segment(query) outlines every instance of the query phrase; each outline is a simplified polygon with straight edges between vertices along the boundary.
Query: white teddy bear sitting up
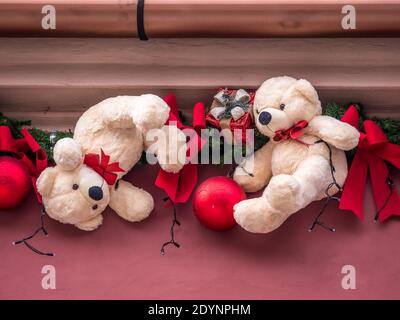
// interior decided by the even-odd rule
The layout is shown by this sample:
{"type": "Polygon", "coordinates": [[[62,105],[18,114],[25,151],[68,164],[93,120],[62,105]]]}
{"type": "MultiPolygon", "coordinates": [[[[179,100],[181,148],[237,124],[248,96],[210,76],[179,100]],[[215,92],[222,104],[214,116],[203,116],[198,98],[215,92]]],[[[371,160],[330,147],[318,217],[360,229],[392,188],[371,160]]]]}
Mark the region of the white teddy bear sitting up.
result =
{"type": "Polygon", "coordinates": [[[54,158],[57,166],[44,170],[37,181],[37,189],[42,197],[45,210],[50,217],[63,223],[73,224],[80,229],[88,231],[96,229],[102,222],[102,213],[108,205],[120,216],[129,221],[142,221],[153,211],[154,203],[152,196],[147,192],[121,179],[139,160],[143,151],[151,147],[163,169],[169,172],[177,172],[184,166],[184,157],[179,157],[176,153],[186,154],[186,136],[177,127],[164,125],[168,118],[170,108],[162,99],[154,95],[147,94],[139,96],[120,96],[107,99],[90,108],[81,116],[76,125],[73,139],[67,138],[59,140],[54,147],[54,158]],[[150,144],[146,143],[145,135],[150,130],[159,130],[161,134],[169,135],[165,141],[175,141],[175,148],[170,148],[161,142],[150,144]]]}
{"type": "MultiPolygon", "coordinates": [[[[322,116],[321,104],[316,91],[310,83],[304,79],[299,80],[286,76],[267,79],[256,92],[253,109],[256,126],[261,133],[270,138],[269,142],[238,166],[234,174],[234,179],[248,192],[255,192],[266,186],[261,197],[240,201],[234,208],[234,216],[239,225],[250,232],[259,233],[267,233],[277,228],[292,214],[303,208],[312,202],[326,197],[327,188],[333,181],[332,173],[339,186],[343,186],[347,173],[347,164],[344,151],[352,149],[357,146],[359,138],[359,132],[352,126],[328,116],[322,116]],[[330,160],[332,160],[334,172],[331,172],[330,160]]],[[[330,196],[335,194],[339,189],[334,185],[329,191],[330,196]]]]}

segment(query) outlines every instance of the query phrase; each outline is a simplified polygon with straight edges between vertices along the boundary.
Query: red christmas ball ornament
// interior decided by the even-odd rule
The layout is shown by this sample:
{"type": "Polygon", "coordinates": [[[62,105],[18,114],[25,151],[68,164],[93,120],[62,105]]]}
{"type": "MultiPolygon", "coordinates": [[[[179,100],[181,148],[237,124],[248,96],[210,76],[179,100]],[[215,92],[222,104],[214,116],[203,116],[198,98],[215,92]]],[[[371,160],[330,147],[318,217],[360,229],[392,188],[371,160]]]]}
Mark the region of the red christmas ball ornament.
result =
{"type": "Polygon", "coordinates": [[[28,171],[24,165],[19,161],[13,157],[5,156],[0,156],[0,209],[10,209],[15,207],[19,205],[25,198],[29,192],[31,188],[31,179],[28,171]]]}
{"type": "Polygon", "coordinates": [[[218,231],[227,230],[235,226],[236,222],[233,215],[233,209],[234,205],[243,200],[246,199],[246,195],[240,186],[236,182],[229,178],[222,176],[218,176],[207,179],[199,185],[194,194],[193,205],[193,209],[196,216],[201,223],[210,229],[218,231]]]}

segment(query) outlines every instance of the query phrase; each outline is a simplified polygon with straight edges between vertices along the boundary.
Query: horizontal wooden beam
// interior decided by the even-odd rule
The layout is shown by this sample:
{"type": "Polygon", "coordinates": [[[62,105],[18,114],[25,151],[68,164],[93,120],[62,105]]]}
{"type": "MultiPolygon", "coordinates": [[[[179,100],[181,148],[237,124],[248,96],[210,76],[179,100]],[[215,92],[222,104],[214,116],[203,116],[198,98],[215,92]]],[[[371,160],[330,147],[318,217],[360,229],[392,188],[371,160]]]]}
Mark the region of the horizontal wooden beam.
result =
{"type": "Polygon", "coordinates": [[[0,111],[21,118],[33,119],[36,125],[49,128],[54,127],[71,128],[81,113],[90,106],[110,96],[152,93],[162,96],[172,92],[176,93],[181,108],[189,113],[195,101],[202,101],[208,104],[219,87],[228,87],[255,89],[267,78],[278,75],[289,75],[310,80],[316,87],[323,102],[336,101],[340,103],[359,101],[364,103],[370,115],[400,118],[400,38],[310,39],[158,39],[148,42],[142,42],[134,39],[32,38],[0,38],[0,111]]]}
{"type": "MultiPolygon", "coordinates": [[[[349,3],[356,8],[356,30],[343,30],[341,24],[343,6],[349,4],[347,0],[182,0],[145,0],[145,30],[150,38],[193,37],[243,37],[248,38],[271,37],[311,37],[334,36],[348,37],[369,36],[389,36],[400,35],[400,0],[353,0],[349,3]]],[[[51,0],[50,4],[56,8],[56,29],[44,30],[41,25],[43,16],[42,7],[49,4],[48,0],[6,0],[0,2],[0,36],[46,36],[113,37],[137,37],[136,8],[136,0],[85,0],[81,1],[65,0],[51,0]]]]}

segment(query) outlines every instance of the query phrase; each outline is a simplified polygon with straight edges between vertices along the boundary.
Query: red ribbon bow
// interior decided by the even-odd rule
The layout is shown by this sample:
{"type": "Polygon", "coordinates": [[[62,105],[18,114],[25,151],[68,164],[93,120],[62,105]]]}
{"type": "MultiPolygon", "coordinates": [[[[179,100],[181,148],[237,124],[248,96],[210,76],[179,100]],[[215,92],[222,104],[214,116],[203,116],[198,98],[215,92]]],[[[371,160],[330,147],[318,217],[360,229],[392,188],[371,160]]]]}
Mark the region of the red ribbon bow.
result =
{"type": "Polygon", "coordinates": [[[119,167],[119,162],[109,163],[111,157],[104,153],[101,148],[101,158],[98,154],[90,153],[85,155],[84,160],[84,164],[90,167],[100,175],[104,178],[108,185],[114,185],[118,176],[116,172],[124,172],[124,170],[119,167]]]}
{"type": "Polygon", "coordinates": [[[42,150],[37,142],[26,128],[22,128],[21,132],[24,138],[16,139],[13,138],[10,128],[7,126],[0,126],[0,151],[10,153],[16,156],[17,159],[27,168],[32,180],[32,183],[37,196],[38,201],[41,203],[41,197],[36,188],[36,180],[42,171],[47,168],[48,162],[47,154],[42,150]]]}
{"type": "MultiPolygon", "coordinates": [[[[371,120],[366,120],[364,123],[365,133],[361,132],[357,151],[354,158],[345,183],[340,203],[340,209],[351,210],[359,219],[363,219],[363,197],[369,168],[374,199],[379,215],[379,219],[381,222],[393,215],[400,215],[400,198],[388,183],[389,172],[385,161],[389,162],[396,167],[400,169],[400,146],[388,142],[387,138],[379,126],[371,120]]],[[[342,121],[350,124],[359,130],[359,117],[358,112],[355,106],[351,105],[342,118],[342,121]]]]}
{"type": "MultiPolygon", "coordinates": [[[[172,202],[173,203],[184,203],[187,201],[196,185],[198,176],[197,165],[189,162],[185,164],[181,170],[177,173],[170,173],[160,169],[155,182],[156,186],[164,190],[172,202]]],[[[163,99],[169,105],[170,109],[169,117],[166,124],[172,123],[176,124],[179,129],[193,128],[195,132],[194,136],[190,137],[190,140],[188,144],[187,159],[190,160],[189,157],[197,156],[192,150],[196,150],[200,152],[206,141],[200,137],[200,131],[205,128],[205,107],[203,103],[197,103],[193,109],[193,127],[185,126],[180,119],[178,109],[176,98],[174,94],[170,94],[163,99]]]]}
{"type": "Polygon", "coordinates": [[[308,122],[306,120],[302,120],[297,123],[288,129],[284,130],[279,130],[275,132],[275,137],[274,135],[273,140],[277,142],[283,140],[293,139],[297,139],[304,135],[303,129],[308,126],[308,122]]]}

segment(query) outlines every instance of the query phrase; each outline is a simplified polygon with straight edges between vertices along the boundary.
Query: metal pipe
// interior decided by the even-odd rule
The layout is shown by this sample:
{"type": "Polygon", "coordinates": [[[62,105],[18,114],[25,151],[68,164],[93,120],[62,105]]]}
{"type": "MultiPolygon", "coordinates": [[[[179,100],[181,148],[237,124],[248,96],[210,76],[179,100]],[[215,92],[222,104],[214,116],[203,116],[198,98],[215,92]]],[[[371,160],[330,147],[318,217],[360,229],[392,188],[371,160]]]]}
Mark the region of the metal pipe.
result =
{"type": "MultiPolygon", "coordinates": [[[[348,0],[187,0],[145,0],[145,30],[150,38],[187,37],[282,37],[295,36],[310,37],[333,36],[400,36],[400,0],[351,0],[352,5],[356,8],[357,18],[356,30],[343,30],[341,26],[342,15],[341,10],[348,0]]],[[[0,36],[38,36],[120,37],[137,37],[136,22],[136,0],[27,0],[0,0],[0,36]],[[40,26],[43,16],[42,7],[47,4],[52,4],[56,9],[56,30],[45,30],[40,26]]]]}

